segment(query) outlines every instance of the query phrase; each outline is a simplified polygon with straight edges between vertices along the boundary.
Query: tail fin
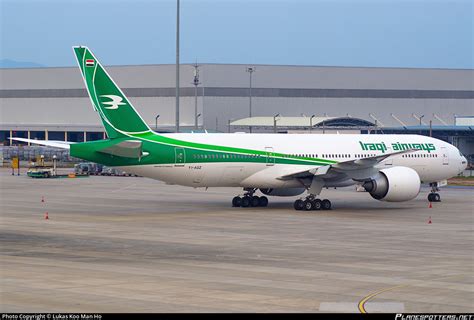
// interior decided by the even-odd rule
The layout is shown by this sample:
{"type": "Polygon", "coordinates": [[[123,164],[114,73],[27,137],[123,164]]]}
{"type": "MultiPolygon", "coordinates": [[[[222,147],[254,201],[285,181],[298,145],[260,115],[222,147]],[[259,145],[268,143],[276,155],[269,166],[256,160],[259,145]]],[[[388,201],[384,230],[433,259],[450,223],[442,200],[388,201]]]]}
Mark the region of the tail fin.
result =
{"type": "Polygon", "coordinates": [[[138,113],[125,95],[108,74],[97,59],[87,47],[73,47],[89,95],[95,110],[98,112],[104,125],[106,131],[109,138],[115,138],[125,136],[126,134],[147,132],[151,130],[138,113]]]}

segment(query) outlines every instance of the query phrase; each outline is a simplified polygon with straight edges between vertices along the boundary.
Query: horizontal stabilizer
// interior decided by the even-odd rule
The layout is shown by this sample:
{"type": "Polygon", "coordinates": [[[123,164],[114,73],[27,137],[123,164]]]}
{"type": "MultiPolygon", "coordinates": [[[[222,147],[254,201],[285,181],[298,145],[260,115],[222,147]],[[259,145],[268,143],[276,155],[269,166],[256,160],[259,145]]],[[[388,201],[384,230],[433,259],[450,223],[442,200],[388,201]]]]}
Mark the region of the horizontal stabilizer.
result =
{"type": "Polygon", "coordinates": [[[136,158],[140,159],[142,156],[147,155],[142,153],[142,142],[135,140],[126,140],[97,151],[99,152],[109,154],[116,156],[130,158],[136,158]]]}
{"type": "Polygon", "coordinates": [[[70,149],[70,144],[73,144],[74,142],[63,141],[49,140],[40,140],[23,138],[11,137],[7,138],[9,139],[22,142],[24,142],[34,144],[38,144],[44,146],[54,147],[64,149],[70,149]]]}

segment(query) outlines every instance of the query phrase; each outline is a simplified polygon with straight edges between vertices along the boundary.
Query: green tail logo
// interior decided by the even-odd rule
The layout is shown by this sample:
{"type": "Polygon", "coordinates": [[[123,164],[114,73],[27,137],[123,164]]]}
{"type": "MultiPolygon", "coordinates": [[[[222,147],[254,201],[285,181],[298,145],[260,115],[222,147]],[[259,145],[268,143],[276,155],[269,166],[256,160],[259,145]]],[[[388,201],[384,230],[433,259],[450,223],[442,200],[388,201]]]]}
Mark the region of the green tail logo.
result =
{"type": "Polygon", "coordinates": [[[95,109],[99,114],[109,138],[115,138],[124,136],[128,134],[134,134],[152,131],[138,113],[125,95],[108,74],[90,50],[86,47],[73,47],[74,51],[92,103],[95,109]]]}

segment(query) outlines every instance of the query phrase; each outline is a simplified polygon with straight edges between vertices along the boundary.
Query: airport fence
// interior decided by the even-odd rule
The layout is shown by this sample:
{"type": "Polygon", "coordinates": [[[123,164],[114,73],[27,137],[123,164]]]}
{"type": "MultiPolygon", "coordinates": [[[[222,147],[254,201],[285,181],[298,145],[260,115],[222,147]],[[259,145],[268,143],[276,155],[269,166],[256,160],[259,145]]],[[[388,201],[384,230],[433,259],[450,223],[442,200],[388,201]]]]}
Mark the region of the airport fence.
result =
{"type": "Polygon", "coordinates": [[[0,146],[0,159],[4,162],[9,162],[14,157],[18,157],[20,161],[35,161],[42,156],[44,157],[44,161],[49,162],[53,161],[53,156],[57,156],[56,157],[59,163],[76,163],[81,161],[80,159],[70,156],[69,150],[60,149],[51,147],[39,146],[0,146]]]}

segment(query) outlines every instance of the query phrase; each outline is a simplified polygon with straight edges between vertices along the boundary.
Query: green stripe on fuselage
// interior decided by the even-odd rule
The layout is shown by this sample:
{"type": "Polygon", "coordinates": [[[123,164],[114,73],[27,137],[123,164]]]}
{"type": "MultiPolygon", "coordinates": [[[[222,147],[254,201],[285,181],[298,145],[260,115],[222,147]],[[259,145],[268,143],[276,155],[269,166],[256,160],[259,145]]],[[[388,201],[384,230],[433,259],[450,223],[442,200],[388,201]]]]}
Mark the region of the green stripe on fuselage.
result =
{"type": "Polygon", "coordinates": [[[105,140],[82,143],[71,145],[71,156],[72,156],[104,164],[110,166],[123,166],[157,164],[176,164],[175,153],[177,148],[184,150],[185,163],[220,163],[224,162],[241,163],[266,163],[302,165],[313,165],[322,166],[338,162],[335,161],[316,158],[302,157],[277,153],[269,153],[265,151],[204,144],[179,140],[151,133],[145,133],[143,134],[133,134],[128,138],[122,138],[110,140],[105,140]],[[99,151],[112,145],[124,140],[130,140],[130,138],[136,138],[143,142],[143,151],[150,154],[140,159],[126,158],[100,153],[99,151]]]}
{"type": "MultiPolygon", "coordinates": [[[[213,153],[227,153],[251,156],[255,155],[260,156],[269,157],[275,160],[275,163],[289,164],[322,165],[337,163],[337,161],[322,159],[318,158],[302,157],[273,152],[270,153],[262,150],[255,150],[223,146],[198,143],[174,139],[150,132],[147,133],[133,134],[131,136],[143,139],[142,140],[165,144],[175,147],[181,147],[187,149],[196,149],[201,150],[197,153],[202,153],[202,151],[207,151],[213,153]]],[[[257,162],[251,159],[255,157],[249,157],[249,161],[244,162],[257,162]]],[[[191,161],[194,159],[188,159],[192,162],[201,162],[199,161],[191,161]]],[[[227,161],[214,161],[216,162],[225,162],[227,161]]],[[[225,160],[228,158],[224,158],[221,160],[225,160]]],[[[213,161],[207,161],[210,162],[215,162],[213,161]]]]}

